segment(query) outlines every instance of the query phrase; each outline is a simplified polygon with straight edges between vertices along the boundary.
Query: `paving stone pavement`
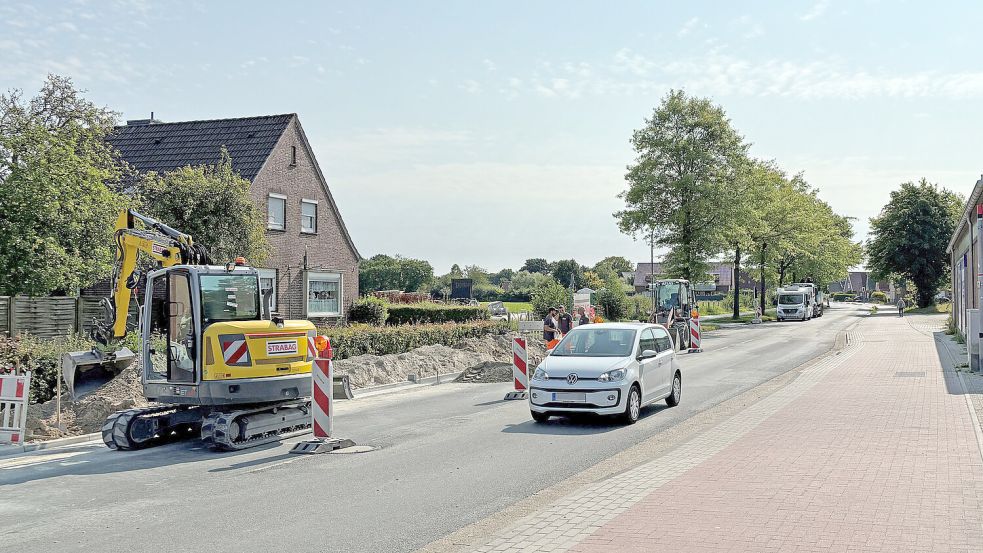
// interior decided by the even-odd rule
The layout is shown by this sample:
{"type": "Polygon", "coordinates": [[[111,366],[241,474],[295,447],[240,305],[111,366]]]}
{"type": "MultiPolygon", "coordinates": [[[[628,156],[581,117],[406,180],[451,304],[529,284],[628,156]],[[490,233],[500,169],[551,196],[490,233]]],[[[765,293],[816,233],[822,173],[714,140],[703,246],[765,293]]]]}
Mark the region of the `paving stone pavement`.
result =
{"type": "Polygon", "coordinates": [[[585,488],[524,519],[476,551],[612,552],[671,551],[983,551],[983,458],[960,382],[954,370],[943,371],[934,334],[940,327],[939,317],[877,317],[870,317],[849,337],[847,348],[806,369],[798,379],[726,421],[650,462],[585,488]]]}

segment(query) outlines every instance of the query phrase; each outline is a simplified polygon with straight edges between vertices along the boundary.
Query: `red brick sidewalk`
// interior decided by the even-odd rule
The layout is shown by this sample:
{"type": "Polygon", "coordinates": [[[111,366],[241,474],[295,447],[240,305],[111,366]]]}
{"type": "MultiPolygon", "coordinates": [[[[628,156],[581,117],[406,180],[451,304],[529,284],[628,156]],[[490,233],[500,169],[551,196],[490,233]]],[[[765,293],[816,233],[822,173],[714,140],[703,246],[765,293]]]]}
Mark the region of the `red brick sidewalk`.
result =
{"type": "Polygon", "coordinates": [[[709,431],[702,446],[714,452],[694,466],[674,465],[668,454],[606,483],[599,483],[573,501],[556,505],[512,529],[511,536],[525,536],[525,542],[507,538],[490,543],[486,550],[517,551],[641,552],[660,551],[983,551],[983,457],[957,377],[942,368],[931,329],[937,321],[922,317],[873,317],[863,322],[849,352],[808,378],[808,371],[797,381],[724,424],[734,425],[725,433],[709,431]],[[634,480],[644,492],[622,500],[605,496],[605,485],[616,486],[634,480]],[[595,525],[586,525],[578,519],[584,501],[602,502],[595,525]],[[675,472],[660,479],[659,462],[675,472]],[[606,509],[621,513],[607,520],[603,515],[606,509]],[[729,432],[739,435],[734,439],[725,439],[729,432]],[[718,450],[711,441],[723,441],[718,450]]]}

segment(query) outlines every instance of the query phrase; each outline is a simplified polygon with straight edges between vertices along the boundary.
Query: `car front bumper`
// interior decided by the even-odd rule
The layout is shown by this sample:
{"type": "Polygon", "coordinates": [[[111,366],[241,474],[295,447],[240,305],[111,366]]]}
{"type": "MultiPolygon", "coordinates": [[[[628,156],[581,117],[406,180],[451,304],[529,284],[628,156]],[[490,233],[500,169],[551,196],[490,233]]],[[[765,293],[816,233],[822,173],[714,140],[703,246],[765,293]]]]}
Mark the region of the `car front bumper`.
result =
{"type": "Polygon", "coordinates": [[[600,383],[593,382],[593,386],[556,386],[546,382],[534,384],[530,387],[528,396],[530,409],[536,412],[565,413],[593,413],[602,415],[617,414],[624,412],[627,393],[631,382],[622,384],[600,383]],[[571,401],[561,394],[583,394],[585,401],[571,401]]]}

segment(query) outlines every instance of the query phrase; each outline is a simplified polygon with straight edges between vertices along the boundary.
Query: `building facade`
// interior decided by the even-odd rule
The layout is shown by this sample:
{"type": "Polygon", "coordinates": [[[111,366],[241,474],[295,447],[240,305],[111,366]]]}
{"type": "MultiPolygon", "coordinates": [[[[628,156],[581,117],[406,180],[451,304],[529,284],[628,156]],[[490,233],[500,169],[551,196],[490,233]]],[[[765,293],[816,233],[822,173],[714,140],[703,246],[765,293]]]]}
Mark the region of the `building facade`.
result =
{"type": "Polygon", "coordinates": [[[967,310],[979,308],[979,283],[976,275],[982,274],[979,256],[979,218],[977,206],[983,204],[983,176],[976,183],[964,207],[963,214],[947,246],[947,253],[950,259],[953,320],[965,337],[967,328],[967,310]]]}
{"type": "Polygon", "coordinates": [[[262,289],[273,289],[274,310],[288,318],[305,318],[328,324],[344,322],[351,303],[358,297],[358,264],[361,258],[342,219],[340,212],[296,113],[258,117],[167,123],[154,120],[129,121],[108,140],[131,166],[141,173],[152,171],[163,173],[184,166],[217,163],[223,146],[229,152],[234,170],[251,183],[250,190],[253,201],[268,215],[266,234],[272,253],[259,269],[262,289]]]}
{"type": "MultiPolygon", "coordinates": [[[[735,289],[733,274],[734,264],[729,262],[709,262],[708,273],[711,279],[704,283],[694,283],[694,287],[700,294],[725,294],[735,289]]],[[[643,292],[647,290],[648,285],[651,281],[666,278],[661,262],[652,263],[644,262],[637,264],[633,283],[636,292],[643,292]]],[[[756,287],[753,280],[747,272],[741,270],[739,287],[743,290],[752,290],[756,287]]]]}

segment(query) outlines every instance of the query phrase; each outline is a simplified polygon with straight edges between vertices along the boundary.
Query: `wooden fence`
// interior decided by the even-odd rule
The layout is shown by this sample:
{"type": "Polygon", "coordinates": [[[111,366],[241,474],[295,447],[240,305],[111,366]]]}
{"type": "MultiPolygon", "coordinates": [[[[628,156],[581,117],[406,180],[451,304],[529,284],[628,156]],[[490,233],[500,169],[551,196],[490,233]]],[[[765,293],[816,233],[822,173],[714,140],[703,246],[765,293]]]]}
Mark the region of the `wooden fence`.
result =
{"type": "MultiPolygon", "coordinates": [[[[0,334],[7,335],[31,334],[42,337],[52,337],[76,333],[89,334],[94,326],[94,318],[102,320],[104,316],[103,310],[99,305],[100,299],[88,297],[52,297],[0,296],[0,334]]],[[[138,310],[134,302],[130,309],[131,320],[135,320],[138,310]]]]}

